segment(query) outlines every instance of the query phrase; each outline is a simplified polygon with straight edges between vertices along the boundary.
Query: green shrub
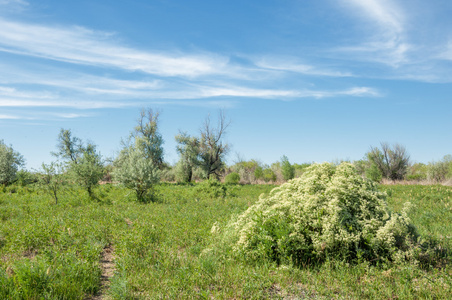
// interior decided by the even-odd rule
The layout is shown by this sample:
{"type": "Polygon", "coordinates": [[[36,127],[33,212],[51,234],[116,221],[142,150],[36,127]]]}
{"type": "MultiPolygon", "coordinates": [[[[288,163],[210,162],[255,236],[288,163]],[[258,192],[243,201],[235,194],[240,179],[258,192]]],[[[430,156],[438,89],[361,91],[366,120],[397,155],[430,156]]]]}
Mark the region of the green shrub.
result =
{"type": "Polygon", "coordinates": [[[210,178],[212,179],[205,180],[197,185],[194,190],[195,194],[199,196],[205,196],[211,198],[217,198],[221,197],[223,198],[226,196],[227,190],[226,186],[222,184],[218,181],[214,179],[210,178]]]}
{"type": "Polygon", "coordinates": [[[362,178],[351,164],[343,163],[336,167],[328,163],[311,165],[301,177],[299,177],[272,190],[268,196],[261,196],[259,200],[241,215],[231,221],[224,231],[223,241],[230,245],[235,256],[252,261],[273,261],[277,263],[293,263],[298,265],[313,262],[321,262],[330,257],[348,261],[365,260],[374,261],[393,261],[413,257],[411,246],[416,240],[417,234],[407,215],[406,209],[400,214],[390,213],[385,200],[386,194],[378,191],[377,186],[374,182],[362,178]]]}
{"type": "Polygon", "coordinates": [[[381,172],[376,165],[372,163],[370,167],[365,171],[366,177],[371,180],[376,182],[380,182],[382,179],[382,174],[381,172]]]}
{"type": "Polygon", "coordinates": [[[238,184],[240,181],[240,175],[238,173],[234,172],[233,172],[229,174],[225,177],[225,183],[228,184],[238,184]]]}
{"type": "Polygon", "coordinates": [[[263,178],[265,182],[269,182],[270,181],[275,182],[277,178],[276,174],[274,173],[272,169],[268,168],[267,168],[263,170],[262,178],[263,178]]]}

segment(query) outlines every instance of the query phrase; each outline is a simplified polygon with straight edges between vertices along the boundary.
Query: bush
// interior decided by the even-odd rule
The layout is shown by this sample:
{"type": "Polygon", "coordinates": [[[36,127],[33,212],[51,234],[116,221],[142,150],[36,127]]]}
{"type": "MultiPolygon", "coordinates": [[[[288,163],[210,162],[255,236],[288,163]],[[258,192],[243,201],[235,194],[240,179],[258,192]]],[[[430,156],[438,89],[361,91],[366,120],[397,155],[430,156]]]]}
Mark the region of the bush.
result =
{"type": "Polygon", "coordinates": [[[238,184],[240,181],[240,175],[238,173],[234,172],[233,172],[229,174],[225,177],[225,183],[228,184],[238,184]]]}
{"type": "Polygon", "coordinates": [[[227,195],[227,190],[226,186],[225,186],[215,179],[211,178],[212,179],[205,180],[197,185],[194,190],[195,194],[199,196],[205,196],[209,198],[223,198],[227,195]]]}
{"type": "Polygon", "coordinates": [[[311,165],[303,175],[272,190],[268,196],[261,196],[257,202],[241,215],[231,221],[224,231],[223,242],[230,246],[235,256],[250,261],[273,261],[277,263],[293,263],[297,265],[313,262],[320,262],[332,257],[349,261],[361,260],[378,261],[391,261],[414,257],[411,246],[416,240],[417,234],[407,215],[406,209],[400,214],[390,213],[385,200],[386,194],[378,191],[377,186],[374,182],[362,178],[351,164],[343,163],[336,167],[328,163],[311,165]]]}
{"type": "Polygon", "coordinates": [[[269,182],[270,181],[275,182],[277,178],[276,174],[274,173],[272,169],[268,168],[267,168],[263,170],[262,178],[263,178],[265,182],[269,182]]]}

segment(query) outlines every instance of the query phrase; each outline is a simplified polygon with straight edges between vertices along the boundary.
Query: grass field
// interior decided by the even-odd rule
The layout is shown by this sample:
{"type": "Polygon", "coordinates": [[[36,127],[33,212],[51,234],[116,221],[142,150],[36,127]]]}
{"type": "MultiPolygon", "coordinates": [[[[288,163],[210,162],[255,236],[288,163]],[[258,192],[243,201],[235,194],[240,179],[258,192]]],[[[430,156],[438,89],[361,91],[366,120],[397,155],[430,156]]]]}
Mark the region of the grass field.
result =
{"type": "MultiPolygon", "coordinates": [[[[57,206],[49,195],[33,187],[9,187],[0,192],[0,299],[254,299],[364,299],[446,299],[452,296],[452,268],[444,261],[439,261],[427,269],[412,264],[375,266],[365,262],[351,265],[333,260],[320,265],[298,268],[264,263],[255,265],[235,261],[226,255],[203,255],[203,250],[213,242],[210,231],[214,223],[225,224],[233,214],[239,214],[256,201],[261,193],[268,193],[274,186],[266,185],[228,186],[226,195],[215,198],[204,190],[191,185],[160,184],[155,191],[155,202],[146,204],[137,203],[132,192],[123,188],[105,184],[96,191],[97,201],[90,201],[82,190],[66,190],[61,196],[57,206]],[[106,260],[111,266],[109,275],[105,273],[106,260]]],[[[439,249],[449,254],[452,247],[452,188],[443,186],[397,185],[385,185],[380,188],[388,193],[388,202],[393,211],[400,211],[404,202],[409,201],[416,205],[410,216],[420,233],[439,242],[439,249]]]]}

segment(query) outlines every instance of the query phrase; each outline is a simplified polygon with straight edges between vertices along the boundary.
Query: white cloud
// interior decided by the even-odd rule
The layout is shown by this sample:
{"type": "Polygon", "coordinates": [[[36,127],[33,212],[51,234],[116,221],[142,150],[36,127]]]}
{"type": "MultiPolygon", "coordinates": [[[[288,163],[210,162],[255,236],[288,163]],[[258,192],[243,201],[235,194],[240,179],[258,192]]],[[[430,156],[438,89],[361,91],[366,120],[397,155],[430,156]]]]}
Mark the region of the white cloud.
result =
{"type": "Polygon", "coordinates": [[[3,119],[7,119],[11,120],[16,119],[20,119],[20,117],[14,115],[10,115],[0,114],[0,120],[3,119]]]}
{"type": "Polygon", "coordinates": [[[72,63],[107,67],[135,71],[139,71],[160,76],[197,76],[216,73],[220,70],[225,69],[228,59],[224,57],[210,54],[200,55],[192,55],[173,53],[162,53],[142,51],[120,45],[114,41],[114,36],[109,33],[95,31],[80,27],[75,27],[62,28],[13,22],[0,18],[0,51],[72,63]]]}
{"type": "Polygon", "coordinates": [[[365,41],[357,45],[340,47],[336,49],[340,52],[353,53],[351,57],[355,60],[365,60],[372,61],[388,65],[396,68],[409,61],[408,55],[414,46],[407,42],[407,31],[406,29],[407,17],[404,11],[392,0],[341,0],[349,6],[348,13],[353,14],[356,18],[361,20],[360,28],[367,28],[365,41]],[[369,26],[362,26],[366,24],[369,26]]]}
{"type": "Polygon", "coordinates": [[[256,65],[261,68],[280,71],[291,72],[298,73],[306,75],[323,76],[334,77],[348,77],[353,76],[352,73],[321,68],[314,66],[300,63],[294,58],[269,57],[265,57],[257,60],[256,65]]]}

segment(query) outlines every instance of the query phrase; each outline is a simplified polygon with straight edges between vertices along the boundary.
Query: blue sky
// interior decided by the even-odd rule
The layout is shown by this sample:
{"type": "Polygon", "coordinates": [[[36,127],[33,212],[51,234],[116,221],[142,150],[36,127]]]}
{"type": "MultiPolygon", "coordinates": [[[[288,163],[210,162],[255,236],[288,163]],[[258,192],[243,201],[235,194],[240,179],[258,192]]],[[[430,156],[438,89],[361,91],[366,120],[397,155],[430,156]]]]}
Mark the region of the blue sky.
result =
{"type": "Polygon", "coordinates": [[[174,164],[177,160],[174,137],[181,130],[195,135],[209,112],[214,121],[219,109],[224,109],[231,122],[225,139],[233,146],[227,162],[232,163],[238,155],[245,159],[257,159],[269,164],[287,155],[292,162],[330,161],[340,159],[360,160],[371,146],[378,146],[380,142],[399,143],[407,147],[413,161],[428,163],[452,152],[452,2],[445,0],[342,0],[304,1],[300,0],[210,1],[133,0],[129,1],[52,1],[0,0],[0,138],[24,155],[28,168],[38,168],[42,162],[51,162],[50,152],[55,150],[59,128],[71,129],[75,136],[95,142],[104,156],[113,158],[120,149],[120,139],[128,136],[143,106],[160,111],[160,131],[165,141],[165,160],[174,164]]]}

